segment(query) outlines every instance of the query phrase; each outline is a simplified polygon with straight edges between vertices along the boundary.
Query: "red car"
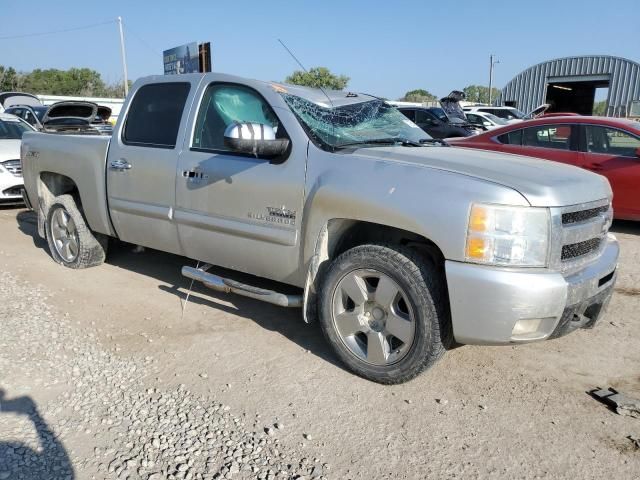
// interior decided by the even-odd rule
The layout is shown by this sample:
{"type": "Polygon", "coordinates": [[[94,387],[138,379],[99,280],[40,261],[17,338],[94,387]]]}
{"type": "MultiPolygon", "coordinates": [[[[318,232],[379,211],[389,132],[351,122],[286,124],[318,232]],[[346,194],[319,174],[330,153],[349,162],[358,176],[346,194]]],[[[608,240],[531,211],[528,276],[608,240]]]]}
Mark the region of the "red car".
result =
{"type": "Polygon", "coordinates": [[[544,117],[512,124],[466,138],[448,139],[447,142],[458,147],[475,148],[523,155],[561,162],[584,168],[603,175],[608,178],[614,193],[613,203],[615,219],[640,220],[640,122],[616,118],[581,116],[563,116],[561,117],[544,117]]]}

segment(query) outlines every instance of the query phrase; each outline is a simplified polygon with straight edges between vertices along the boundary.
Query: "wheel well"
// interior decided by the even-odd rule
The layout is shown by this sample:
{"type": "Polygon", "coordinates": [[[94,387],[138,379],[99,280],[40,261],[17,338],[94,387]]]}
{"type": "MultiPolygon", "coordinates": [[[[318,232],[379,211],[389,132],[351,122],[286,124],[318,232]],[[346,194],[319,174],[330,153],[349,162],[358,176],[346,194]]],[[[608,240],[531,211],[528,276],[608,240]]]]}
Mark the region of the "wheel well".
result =
{"type": "Polygon", "coordinates": [[[319,236],[313,257],[312,257],[305,286],[305,295],[303,315],[306,322],[314,322],[316,317],[317,297],[320,282],[331,261],[346,251],[357,246],[367,244],[375,244],[402,245],[413,249],[426,261],[432,264],[438,274],[443,280],[448,307],[448,294],[446,288],[445,260],[441,250],[435,243],[427,238],[409,231],[372,222],[359,221],[346,219],[332,219],[323,228],[319,236]]]}
{"type": "Polygon", "coordinates": [[[332,220],[327,227],[328,241],[328,258],[332,259],[352,248],[363,244],[378,243],[399,245],[406,246],[415,250],[430,260],[437,266],[444,266],[444,257],[438,246],[430,240],[422,236],[406,230],[370,222],[344,220],[332,220]]]}
{"type": "Polygon", "coordinates": [[[55,197],[65,194],[69,194],[73,196],[79,208],[81,205],[79,191],[75,182],[70,178],[61,174],[50,172],[43,172],[40,174],[39,189],[39,201],[44,203],[46,205],[50,205],[55,197]]]}

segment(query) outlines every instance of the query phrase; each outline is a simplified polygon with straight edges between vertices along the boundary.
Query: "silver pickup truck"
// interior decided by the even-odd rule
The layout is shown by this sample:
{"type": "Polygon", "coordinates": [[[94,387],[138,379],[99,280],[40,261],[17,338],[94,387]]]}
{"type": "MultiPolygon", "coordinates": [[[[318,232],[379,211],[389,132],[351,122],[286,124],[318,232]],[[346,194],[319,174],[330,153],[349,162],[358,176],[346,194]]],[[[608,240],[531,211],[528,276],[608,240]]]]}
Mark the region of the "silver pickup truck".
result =
{"type": "Polygon", "coordinates": [[[609,301],[616,276],[618,243],[608,231],[612,218],[610,186],[604,177],[566,165],[517,156],[454,148],[433,140],[395,108],[379,98],[350,92],[318,90],[216,74],[146,77],[135,84],[124,105],[112,137],[26,133],[21,150],[27,201],[38,214],[38,231],[48,242],[53,259],[67,268],[84,268],[104,262],[109,237],[198,260],[197,267],[185,266],[182,274],[216,290],[236,293],[287,307],[301,307],[305,321],[318,321],[332,349],[351,371],[380,383],[402,383],[432,365],[446,350],[461,344],[509,345],[558,337],[577,328],[593,327],[609,301]],[[211,273],[214,265],[268,279],[249,282],[211,273]]]}

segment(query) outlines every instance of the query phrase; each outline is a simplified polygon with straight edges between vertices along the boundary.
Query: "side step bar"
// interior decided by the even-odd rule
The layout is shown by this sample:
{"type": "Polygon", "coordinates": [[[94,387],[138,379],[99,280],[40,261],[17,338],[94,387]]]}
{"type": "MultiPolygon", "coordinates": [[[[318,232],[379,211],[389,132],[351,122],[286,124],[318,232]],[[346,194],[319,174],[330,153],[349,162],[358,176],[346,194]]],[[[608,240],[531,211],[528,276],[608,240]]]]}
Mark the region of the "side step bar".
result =
{"type": "Polygon", "coordinates": [[[303,303],[303,295],[289,295],[269,290],[259,288],[215,275],[207,272],[211,265],[206,264],[197,269],[192,267],[183,266],[181,272],[183,276],[201,282],[207,287],[217,291],[228,293],[233,293],[258,300],[284,307],[301,307],[303,303]]]}

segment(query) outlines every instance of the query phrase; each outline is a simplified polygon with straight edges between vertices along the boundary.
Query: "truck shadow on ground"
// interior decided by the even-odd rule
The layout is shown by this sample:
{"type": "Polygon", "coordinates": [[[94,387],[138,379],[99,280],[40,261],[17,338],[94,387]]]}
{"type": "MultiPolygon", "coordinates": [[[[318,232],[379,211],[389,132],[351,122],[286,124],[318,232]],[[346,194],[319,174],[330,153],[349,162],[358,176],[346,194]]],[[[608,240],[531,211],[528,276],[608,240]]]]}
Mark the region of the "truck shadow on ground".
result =
{"type": "Polygon", "coordinates": [[[55,434],[40,415],[34,401],[28,396],[19,397],[6,400],[4,390],[0,389],[0,414],[13,414],[24,415],[31,423],[36,430],[39,446],[39,451],[19,441],[0,441],[0,479],[15,479],[19,478],[30,479],[70,480],[74,478],[73,468],[65,448],[55,434]]]}
{"type": "Polygon", "coordinates": [[[620,220],[615,220],[611,226],[610,231],[614,233],[622,233],[627,234],[636,235],[640,236],[640,221],[620,220]]]}
{"type": "MultiPolygon", "coordinates": [[[[342,364],[338,362],[327,344],[317,323],[311,324],[304,323],[301,309],[280,307],[233,294],[225,294],[211,290],[198,283],[194,282],[187,302],[205,306],[251,320],[264,329],[280,333],[284,337],[326,361],[344,370],[342,364]],[[222,302],[232,303],[231,307],[222,302]]],[[[184,303],[192,282],[180,274],[183,265],[196,266],[196,262],[187,258],[147,248],[142,253],[134,253],[134,246],[122,242],[111,241],[106,263],[130,271],[159,280],[158,288],[177,297],[184,303]]],[[[35,246],[49,252],[47,242],[37,235],[37,218],[34,212],[22,211],[17,214],[17,221],[20,231],[32,238],[35,246]]],[[[285,293],[299,293],[299,290],[293,287],[219,268],[215,268],[212,272],[250,283],[262,288],[274,288],[285,293]]]]}

